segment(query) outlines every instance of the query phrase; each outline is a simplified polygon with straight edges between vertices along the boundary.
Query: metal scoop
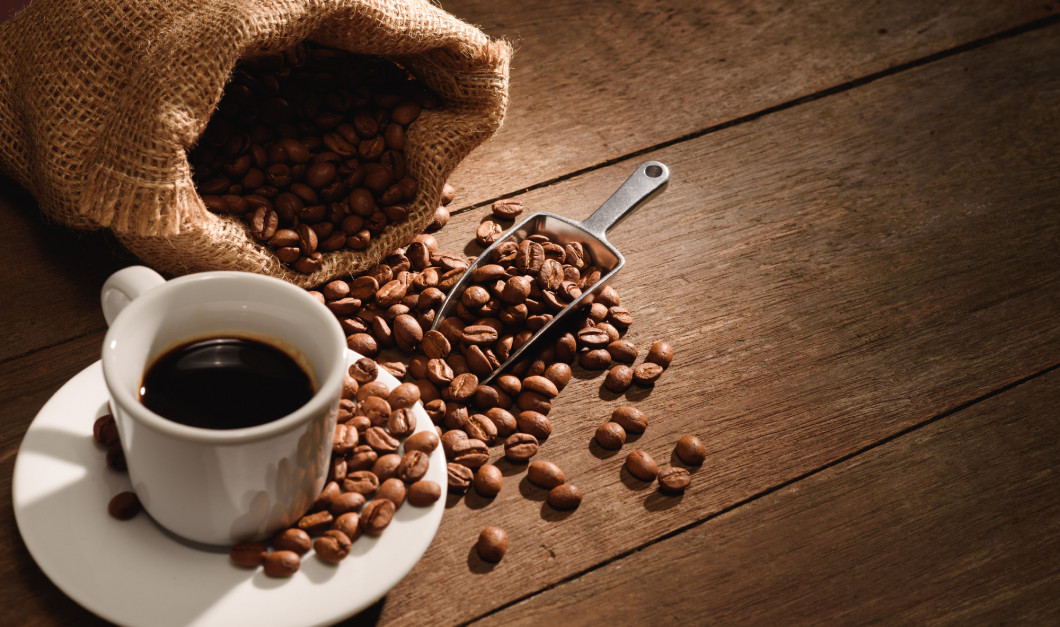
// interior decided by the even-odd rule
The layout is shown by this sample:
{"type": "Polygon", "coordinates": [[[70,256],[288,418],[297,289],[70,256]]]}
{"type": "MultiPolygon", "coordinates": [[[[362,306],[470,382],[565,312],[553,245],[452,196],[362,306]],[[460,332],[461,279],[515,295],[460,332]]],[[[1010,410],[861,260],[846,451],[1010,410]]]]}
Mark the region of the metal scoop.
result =
{"type": "Polygon", "coordinates": [[[578,310],[589,296],[604,287],[625,263],[624,257],[606,238],[606,233],[636,207],[663,190],[669,178],[669,169],[662,163],[651,161],[641,164],[613,195],[590,216],[579,222],[548,212],[536,212],[515,225],[482,252],[449,293],[430,328],[435,331],[450,314],[467,286],[471,283],[474,270],[480,266],[492,263],[492,251],[507,240],[520,241],[534,234],[542,234],[559,243],[581,242],[591,253],[593,262],[604,270],[597,282],[583,290],[582,294],[557,313],[527,341],[511,353],[507,359],[480,383],[486,384],[512,364],[541,337],[571,313],[578,310]]]}

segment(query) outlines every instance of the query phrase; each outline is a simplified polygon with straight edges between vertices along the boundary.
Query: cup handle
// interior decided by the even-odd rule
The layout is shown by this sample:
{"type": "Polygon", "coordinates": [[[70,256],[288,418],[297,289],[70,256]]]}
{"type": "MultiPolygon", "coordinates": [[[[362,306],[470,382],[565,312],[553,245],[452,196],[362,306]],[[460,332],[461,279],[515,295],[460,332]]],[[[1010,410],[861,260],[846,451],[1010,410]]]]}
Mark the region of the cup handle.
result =
{"type": "Polygon", "coordinates": [[[164,283],[165,279],[155,271],[144,266],[130,266],[111,275],[105,282],[101,290],[101,304],[106,322],[109,326],[122,310],[133,300],[144,293],[164,283]]]}

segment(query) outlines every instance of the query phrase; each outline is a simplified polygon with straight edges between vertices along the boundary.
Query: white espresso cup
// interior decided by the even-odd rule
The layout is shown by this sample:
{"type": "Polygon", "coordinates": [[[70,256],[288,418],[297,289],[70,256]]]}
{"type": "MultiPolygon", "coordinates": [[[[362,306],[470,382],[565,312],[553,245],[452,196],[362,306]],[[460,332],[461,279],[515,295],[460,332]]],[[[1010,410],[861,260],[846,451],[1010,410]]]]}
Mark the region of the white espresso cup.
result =
{"type": "Polygon", "coordinates": [[[212,545],[227,545],[265,537],[295,522],[311,505],[325,484],[346,365],[346,343],[340,326],[329,310],[306,291],[278,279],[244,272],[206,272],[168,280],[143,266],[133,266],[114,273],[102,287],[101,302],[109,326],[102,353],[103,372],[133,488],[146,511],[160,526],[187,540],[212,545]],[[237,337],[258,340],[283,350],[300,364],[314,384],[315,392],[307,403],[285,416],[256,426],[228,429],[195,428],[168,419],[149,410],[139,399],[144,375],[159,357],[177,347],[199,339],[237,337]]]}

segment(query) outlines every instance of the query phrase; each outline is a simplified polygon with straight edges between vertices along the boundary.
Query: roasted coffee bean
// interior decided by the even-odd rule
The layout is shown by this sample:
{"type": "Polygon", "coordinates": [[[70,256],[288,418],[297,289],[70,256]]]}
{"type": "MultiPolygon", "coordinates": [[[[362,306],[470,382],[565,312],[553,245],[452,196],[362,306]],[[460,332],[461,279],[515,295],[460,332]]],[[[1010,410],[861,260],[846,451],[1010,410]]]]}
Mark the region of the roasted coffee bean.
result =
{"type": "Polygon", "coordinates": [[[393,389],[388,396],[387,400],[392,410],[397,410],[411,407],[420,400],[420,390],[415,384],[406,382],[400,384],[393,389]]]}
{"type": "Polygon", "coordinates": [[[437,501],[441,495],[441,487],[436,482],[428,480],[421,480],[415,482],[408,486],[407,499],[408,503],[415,507],[425,507],[430,505],[437,501]]]}
{"type": "Polygon", "coordinates": [[[385,499],[376,499],[367,504],[364,508],[360,516],[359,524],[362,531],[369,535],[376,536],[380,535],[391,522],[397,507],[392,501],[385,499]]]}
{"type": "Polygon", "coordinates": [[[353,450],[359,444],[359,434],[357,430],[348,426],[347,424],[337,424],[334,433],[332,447],[332,452],[344,455],[353,450]]]}
{"type": "Polygon", "coordinates": [[[663,371],[663,367],[653,362],[643,362],[634,368],[633,375],[633,381],[636,385],[648,387],[654,385],[661,375],[663,371]]]}
{"type": "Polygon", "coordinates": [[[499,224],[490,220],[485,220],[479,226],[476,232],[476,240],[481,246],[486,247],[494,243],[500,238],[504,231],[503,227],[499,224]]]}
{"type": "Polygon", "coordinates": [[[372,497],[378,490],[380,483],[379,477],[369,470],[359,470],[349,473],[343,483],[343,490],[350,492],[356,492],[368,497],[372,497]]]}
{"type": "Polygon", "coordinates": [[[328,511],[324,510],[308,514],[299,519],[297,523],[297,527],[305,531],[311,535],[317,535],[330,527],[334,519],[333,515],[328,511]]]}
{"type": "Polygon", "coordinates": [[[268,554],[268,546],[260,542],[243,542],[233,546],[229,551],[230,560],[238,566],[249,568],[255,568],[263,564],[268,554]]]}
{"type": "Polygon", "coordinates": [[[338,563],[348,556],[352,545],[352,541],[346,534],[339,530],[335,529],[329,529],[321,536],[314,541],[313,546],[316,555],[321,559],[330,563],[338,563]]]}
{"type": "Polygon", "coordinates": [[[476,546],[476,551],[480,558],[486,562],[495,563],[501,561],[507,550],[509,541],[506,532],[499,527],[491,526],[486,528],[480,533],[476,546]]]}
{"type": "Polygon", "coordinates": [[[627,329],[633,322],[632,316],[628,310],[622,307],[617,306],[613,306],[608,309],[607,320],[613,325],[619,329],[627,329]]]}
{"type": "Polygon", "coordinates": [[[531,411],[546,415],[551,411],[552,406],[547,398],[537,393],[524,390],[516,397],[516,404],[520,410],[531,411]]]}
{"type": "Polygon", "coordinates": [[[623,339],[619,339],[608,344],[607,348],[612,360],[626,364],[632,364],[636,359],[638,352],[637,348],[632,342],[623,339]]]}
{"type": "Polygon", "coordinates": [[[472,373],[468,372],[454,377],[446,390],[445,395],[449,400],[463,403],[469,401],[473,396],[478,385],[478,377],[472,373]]]}
{"type": "Polygon", "coordinates": [[[142,507],[141,503],[135,493],[130,491],[122,491],[115,495],[108,503],[108,513],[114,518],[121,520],[128,520],[134,517],[141,511],[142,507]]]}
{"type": "Polygon", "coordinates": [[[473,438],[469,438],[455,442],[452,446],[452,451],[451,460],[456,463],[466,466],[472,469],[476,469],[489,461],[489,450],[484,441],[473,438]]]}
{"type": "Polygon", "coordinates": [[[393,502],[396,507],[400,507],[404,502],[406,494],[406,487],[404,482],[400,479],[396,477],[392,477],[383,481],[377,494],[375,499],[385,499],[393,502]]]}
{"type": "Polygon", "coordinates": [[[658,341],[653,343],[644,361],[659,365],[664,369],[668,367],[672,361],[674,354],[672,346],[668,342],[662,341],[658,341]]]}
{"type": "Polygon", "coordinates": [[[687,489],[691,482],[691,475],[687,470],[677,467],[670,467],[659,472],[657,477],[660,491],[669,494],[678,494],[682,493],[687,489]]]}
{"type": "Polygon", "coordinates": [[[536,486],[550,490],[566,482],[566,477],[564,472],[554,463],[550,461],[535,461],[528,466],[527,475],[527,479],[536,486]]]}
{"type": "Polygon", "coordinates": [[[443,359],[449,355],[451,348],[451,344],[441,332],[437,330],[431,330],[423,335],[421,342],[422,349],[428,358],[439,358],[443,359]]]}
{"type": "Polygon", "coordinates": [[[347,459],[347,469],[348,475],[358,471],[369,470],[378,458],[378,453],[366,444],[356,446],[347,459]]]}
{"type": "Polygon", "coordinates": [[[629,433],[639,434],[644,432],[647,426],[648,422],[647,418],[641,410],[631,406],[621,406],[612,411],[611,420],[620,425],[623,429],[629,433]]]}
{"type": "Polygon", "coordinates": [[[440,443],[438,435],[432,430],[427,431],[421,431],[412,435],[405,441],[404,447],[406,454],[410,451],[420,451],[427,454],[431,453],[440,443]]]}
{"type": "Polygon", "coordinates": [[[333,515],[337,517],[346,513],[359,510],[366,503],[366,497],[362,494],[358,492],[344,492],[330,502],[329,510],[333,515]]]}
{"type": "Polygon", "coordinates": [[[379,346],[375,338],[367,333],[356,333],[347,337],[347,347],[355,352],[368,357],[373,357],[379,355],[379,346]]]}
{"type": "Polygon", "coordinates": [[[342,482],[345,478],[349,470],[346,457],[342,456],[333,456],[329,470],[329,473],[327,479],[330,481],[342,482]]]}
{"type": "Polygon", "coordinates": [[[545,414],[535,411],[523,411],[516,416],[516,420],[519,431],[533,436],[540,441],[548,438],[552,431],[551,423],[545,414]]]}
{"type": "Polygon", "coordinates": [[[383,428],[378,426],[374,426],[366,430],[364,436],[364,442],[379,454],[392,453],[396,452],[400,446],[400,442],[383,428]]]}
{"type": "Polygon", "coordinates": [[[93,436],[96,441],[106,447],[108,447],[117,442],[119,438],[115,421],[112,415],[108,413],[96,419],[93,426],[93,436]]]}
{"type": "Polygon", "coordinates": [[[539,440],[534,436],[527,433],[514,433],[506,439],[504,445],[504,457],[510,461],[518,463],[527,461],[537,454],[539,447],[539,440]]]}
{"type": "MultiPolygon", "coordinates": [[[[360,389],[357,395],[360,397],[359,414],[368,417],[373,425],[378,426],[385,425],[389,419],[392,413],[392,409],[384,397],[378,396],[371,394],[371,384],[367,384],[360,389]]],[[[372,441],[367,443],[374,446],[372,441]]]]}
{"type": "Polygon", "coordinates": [[[412,450],[405,453],[395,471],[394,476],[407,483],[411,483],[422,479],[425,475],[429,467],[429,455],[422,451],[416,450],[412,450]]]}
{"type": "Polygon", "coordinates": [[[503,199],[494,202],[491,206],[491,211],[494,216],[503,220],[513,220],[521,214],[524,210],[524,206],[522,201],[514,199],[503,199]]]}
{"type": "Polygon", "coordinates": [[[463,494],[472,484],[474,476],[474,471],[469,467],[456,463],[451,462],[447,464],[447,484],[450,491],[456,493],[463,494]]]}
{"type": "Polygon", "coordinates": [[[441,358],[434,358],[427,361],[427,370],[426,375],[428,380],[435,385],[440,386],[449,387],[455,377],[455,373],[449,364],[441,358]]]}
{"type": "Polygon", "coordinates": [[[626,438],[626,431],[622,426],[615,422],[604,422],[596,431],[594,438],[601,447],[610,450],[616,450],[621,448],[625,442],[626,438]]]}
{"type": "MultiPolygon", "coordinates": [[[[438,398],[425,403],[424,408],[425,412],[434,424],[439,424],[444,419],[445,413],[445,403],[442,399],[438,398]]],[[[437,391],[437,386],[433,388],[437,391]]]]}
{"type": "Polygon", "coordinates": [[[646,451],[638,449],[631,452],[627,455],[624,465],[631,475],[643,481],[653,481],[658,473],[658,467],[656,462],[646,451]]]}
{"type": "Polygon", "coordinates": [[[400,438],[410,435],[415,429],[417,421],[415,412],[408,408],[403,408],[391,412],[387,422],[387,428],[391,435],[400,438]]]}
{"type": "Polygon", "coordinates": [[[498,336],[498,332],[494,327],[487,325],[480,324],[478,325],[470,325],[464,328],[461,339],[464,343],[471,345],[491,345],[497,342],[498,336]]]}
{"type": "Polygon", "coordinates": [[[604,348],[612,341],[606,330],[595,326],[591,327],[584,327],[576,332],[576,338],[579,346],[587,348],[591,350],[596,349],[604,348]]]}
{"type": "Polygon", "coordinates": [[[355,399],[360,385],[352,376],[346,375],[344,378],[342,390],[342,399],[355,399]]]}
{"type": "Polygon", "coordinates": [[[457,427],[444,432],[440,439],[443,451],[447,459],[451,460],[454,448],[458,443],[466,441],[468,438],[467,434],[457,427]]]}
{"type": "Polygon", "coordinates": [[[332,502],[336,498],[341,494],[341,489],[338,483],[334,481],[329,481],[324,487],[312,505],[310,510],[320,510],[329,509],[332,502]]]}
{"type": "Polygon", "coordinates": [[[706,449],[702,441],[696,435],[685,435],[678,440],[675,447],[675,452],[678,458],[683,462],[690,465],[697,466],[701,465],[706,459],[706,449]]]}
{"type": "Polygon", "coordinates": [[[285,550],[292,551],[300,555],[304,555],[312,546],[311,536],[304,530],[296,527],[292,527],[283,530],[274,535],[272,539],[272,545],[275,550],[285,550]]]}
{"type": "Polygon", "coordinates": [[[507,410],[500,407],[493,407],[486,412],[486,416],[494,424],[498,437],[506,438],[512,434],[517,430],[518,426],[517,420],[513,414],[507,410]]]}
{"type": "Polygon", "coordinates": [[[264,572],[267,576],[277,578],[284,578],[289,577],[298,571],[300,564],[300,558],[299,554],[288,550],[279,550],[271,553],[265,558],[263,564],[264,568],[264,572]]]}
{"type": "Polygon", "coordinates": [[[373,359],[367,358],[361,358],[349,367],[348,374],[361,385],[366,384],[375,380],[378,372],[378,365],[373,359]]]}
{"type": "Polygon", "coordinates": [[[519,243],[514,260],[515,267],[530,273],[535,273],[539,271],[545,259],[545,255],[544,250],[540,244],[529,239],[526,239],[519,243]]]}
{"type": "Polygon", "coordinates": [[[444,227],[448,223],[450,216],[449,211],[443,206],[438,206],[435,211],[431,222],[427,226],[427,231],[436,231],[444,227]]]}
{"type": "Polygon", "coordinates": [[[113,470],[120,472],[127,472],[127,465],[123,449],[120,441],[116,441],[108,447],[105,456],[106,465],[113,470]]]}
{"type": "Polygon", "coordinates": [[[498,435],[497,428],[491,419],[482,414],[471,414],[463,426],[463,430],[467,433],[469,438],[481,440],[487,444],[492,444],[498,435]]]}
{"type": "Polygon", "coordinates": [[[551,489],[546,498],[547,504],[554,509],[559,510],[569,510],[577,508],[580,504],[582,500],[582,492],[574,484],[565,483],[551,489]]]}
{"type": "Polygon", "coordinates": [[[556,390],[562,390],[569,382],[572,376],[572,372],[570,367],[567,363],[557,362],[548,366],[542,375],[556,386],[556,390]]]}
{"type": "Polygon", "coordinates": [[[407,314],[403,314],[396,317],[394,321],[394,339],[399,348],[406,351],[411,351],[417,347],[423,337],[423,330],[419,323],[413,316],[407,314]]]}
{"type": "Polygon", "coordinates": [[[395,453],[388,453],[379,457],[371,468],[371,472],[382,482],[394,475],[401,460],[401,457],[395,453]]]}
{"type": "Polygon", "coordinates": [[[457,191],[453,186],[448,183],[444,183],[441,194],[440,201],[442,205],[447,205],[452,202],[456,195],[457,191]]]}
{"type": "Polygon", "coordinates": [[[618,364],[613,366],[609,369],[602,386],[611,391],[617,393],[625,392],[632,385],[633,377],[633,369],[626,365],[622,364],[618,364]]]}
{"type": "Polygon", "coordinates": [[[521,390],[537,393],[548,399],[553,399],[558,395],[559,391],[555,383],[546,377],[538,375],[526,377],[522,382],[521,390]]]}
{"type": "Polygon", "coordinates": [[[362,532],[360,526],[360,515],[356,512],[347,512],[337,517],[332,528],[342,532],[352,541],[356,541],[360,536],[362,532]]]}
{"type": "Polygon", "coordinates": [[[609,352],[604,349],[593,349],[581,354],[579,358],[579,365],[588,370],[600,370],[607,369],[611,363],[611,357],[609,352]]]}
{"type": "Polygon", "coordinates": [[[490,464],[484,464],[475,471],[473,483],[476,491],[481,495],[487,497],[494,497],[499,493],[502,488],[503,482],[503,475],[497,466],[490,464]]]}

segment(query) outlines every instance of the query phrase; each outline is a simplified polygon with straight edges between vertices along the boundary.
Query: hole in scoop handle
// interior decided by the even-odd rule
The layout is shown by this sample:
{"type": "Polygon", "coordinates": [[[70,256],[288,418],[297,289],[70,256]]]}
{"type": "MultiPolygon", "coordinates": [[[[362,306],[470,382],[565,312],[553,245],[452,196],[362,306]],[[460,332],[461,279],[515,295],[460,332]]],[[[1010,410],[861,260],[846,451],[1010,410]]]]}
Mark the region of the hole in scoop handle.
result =
{"type": "Polygon", "coordinates": [[[606,232],[634,209],[664,188],[669,178],[669,169],[661,162],[649,161],[640,164],[636,170],[612,195],[606,202],[591,215],[580,223],[584,229],[604,240],[606,232]]]}
{"type": "Polygon", "coordinates": [[[101,290],[101,304],[106,322],[109,326],[122,310],[137,297],[147,291],[164,283],[165,279],[155,271],[143,266],[129,266],[112,274],[105,282],[101,290]]]}

